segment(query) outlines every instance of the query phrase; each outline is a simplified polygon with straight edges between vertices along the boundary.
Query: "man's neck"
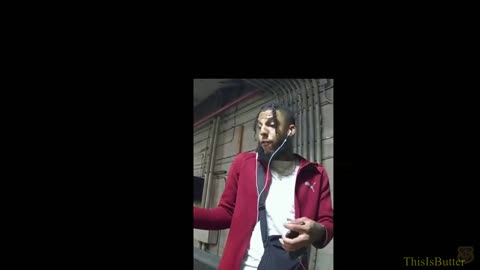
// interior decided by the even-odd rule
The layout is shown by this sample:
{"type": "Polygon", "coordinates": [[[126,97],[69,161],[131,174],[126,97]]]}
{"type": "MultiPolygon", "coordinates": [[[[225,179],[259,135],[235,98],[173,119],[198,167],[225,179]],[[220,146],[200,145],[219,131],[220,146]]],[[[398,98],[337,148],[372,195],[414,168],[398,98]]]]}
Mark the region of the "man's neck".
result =
{"type": "Polygon", "coordinates": [[[292,151],[287,151],[289,152],[284,153],[276,158],[276,160],[285,161],[292,161],[296,160],[296,158],[292,151]]]}

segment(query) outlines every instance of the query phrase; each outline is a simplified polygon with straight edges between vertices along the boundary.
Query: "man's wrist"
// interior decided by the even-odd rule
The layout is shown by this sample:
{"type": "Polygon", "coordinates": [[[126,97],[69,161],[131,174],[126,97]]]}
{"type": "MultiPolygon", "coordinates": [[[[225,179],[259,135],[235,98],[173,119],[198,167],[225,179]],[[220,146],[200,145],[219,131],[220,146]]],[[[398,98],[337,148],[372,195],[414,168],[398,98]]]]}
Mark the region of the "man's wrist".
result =
{"type": "Polygon", "coordinates": [[[325,226],[321,224],[317,222],[314,224],[313,243],[317,243],[321,245],[325,240],[326,232],[325,226]]]}

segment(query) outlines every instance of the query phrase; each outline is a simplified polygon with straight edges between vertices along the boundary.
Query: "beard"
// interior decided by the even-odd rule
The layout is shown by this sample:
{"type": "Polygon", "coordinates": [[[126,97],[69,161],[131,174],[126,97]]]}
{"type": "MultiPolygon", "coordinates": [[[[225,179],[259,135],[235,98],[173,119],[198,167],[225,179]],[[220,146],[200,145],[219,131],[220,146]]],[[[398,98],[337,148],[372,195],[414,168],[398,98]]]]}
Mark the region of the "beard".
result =
{"type": "Polygon", "coordinates": [[[279,141],[273,145],[273,151],[268,153],[265,152],[260,143],[259,142],[256,151],[258,154],[258,159],[262,161],[268,162],[274,153],[275,153],[274,158],[273,156],[272,160],[277,160],[283,156],[287,154],[292,152],[293,148],[292,140],[289,137],[282,147],[283,140],[279,141]],[[280,149],[279,150],[280,145],[281,147],[280,149]]]}

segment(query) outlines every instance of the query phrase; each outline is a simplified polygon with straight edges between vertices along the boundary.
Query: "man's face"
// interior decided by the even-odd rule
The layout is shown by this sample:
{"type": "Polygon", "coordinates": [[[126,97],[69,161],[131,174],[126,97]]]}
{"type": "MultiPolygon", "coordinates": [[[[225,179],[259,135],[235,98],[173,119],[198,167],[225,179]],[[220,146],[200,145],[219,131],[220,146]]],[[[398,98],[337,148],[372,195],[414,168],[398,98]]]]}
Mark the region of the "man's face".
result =
{"type": "Polygon", "coordinates": [[[281,144],[286,137],[288,132],[288,128],[285,122],[284,117],[281,111],[277,110],[276,112],[277,120],[274,120],[272,110],[267,110],[260,113],[258,118],[257,133],[257,137],[259,144],[265,154],[270,154],[274,152],[281,144]]]}

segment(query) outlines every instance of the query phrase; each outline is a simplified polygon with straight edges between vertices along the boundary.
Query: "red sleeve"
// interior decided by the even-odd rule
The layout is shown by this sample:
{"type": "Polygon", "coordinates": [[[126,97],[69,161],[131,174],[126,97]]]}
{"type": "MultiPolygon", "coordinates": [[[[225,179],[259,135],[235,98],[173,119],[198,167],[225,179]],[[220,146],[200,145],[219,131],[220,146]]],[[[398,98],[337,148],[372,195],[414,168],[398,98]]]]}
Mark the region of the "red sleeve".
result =
{"type": "Polygon", "coordinates": [[[232,217],[234,211],[237,192],[238,179],[240,170],[243,163],[243,155],[241,154],[235,158],[230,167],[227,177],[227,182],[219,203],[217,207],[208,209],[206,208],[193,207],[193,219],[194,223],[193,227],[197,229],[210,230],[221,230],[230,228],[232,217]]]}
{"type": "Polygon", "coordinates": [[[321,179],[320,184],[321,182],[320,193],[320,206],[317,215],[320,218],[316,221],[319,223],[326,229],[324,241],[314,243],[313,245],[317,248],[322,248],[326,246],[330,242],[333,237],[333,212],[331,195],[329,183],[329,178],[327,173],[323,168],[322,170],[321,179]]]}

